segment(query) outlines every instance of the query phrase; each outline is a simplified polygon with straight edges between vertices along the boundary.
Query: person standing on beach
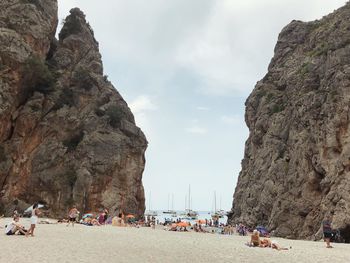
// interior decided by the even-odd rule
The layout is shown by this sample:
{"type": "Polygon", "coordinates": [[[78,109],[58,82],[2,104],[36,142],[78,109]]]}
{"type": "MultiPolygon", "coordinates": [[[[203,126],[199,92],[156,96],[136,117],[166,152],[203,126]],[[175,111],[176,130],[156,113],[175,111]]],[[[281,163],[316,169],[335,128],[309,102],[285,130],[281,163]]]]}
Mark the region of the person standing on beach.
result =
{"type": "Polygon", "coordinates": [[[107,208],[105,208],[104,211],[104,224],[106,224],[109,216],[109,212],[107,208]]]}
{"type": "Polygon", "coordinates": [[[34,230],[36,226],[38,219],[39,214],[40,216],[40,211],[38,207],[38,203],[35,203],[33,206],[32,211],[32,215],[30,219],[31,223],[31,225],[27,233],[26,232],[26,236],[31,235],[33,238],[34,236],[34,230]]]}
{"type": "Polygon", "coordinates": [[[322,223],[324,239],[326,243],[326,248],[334,248],[330,245],[330,241],[332,236],[331,217],[329,214],[322,223]]]}
{"type": "Polygon", "coordinates": [[[74,224],[76,221],[77,216],[78,218],[79,212],[76,207],[75,204],[70,210],[68,214],[68,224],[65,226],[67,226],[67,228],[72,221],[72,225],[74,228],[74,224]]]}

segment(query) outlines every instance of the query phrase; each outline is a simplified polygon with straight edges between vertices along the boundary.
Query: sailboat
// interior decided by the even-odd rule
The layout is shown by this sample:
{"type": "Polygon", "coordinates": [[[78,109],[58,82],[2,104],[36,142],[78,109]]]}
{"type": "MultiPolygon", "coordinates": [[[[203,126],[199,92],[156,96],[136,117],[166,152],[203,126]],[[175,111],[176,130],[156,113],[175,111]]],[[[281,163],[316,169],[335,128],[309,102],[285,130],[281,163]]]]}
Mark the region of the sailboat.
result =
{"type": "Polygon", "coordinates": [[[172,194],[172,211],[171,209],[172,213],[171,216],[173,217],[177,217],[177,213],[174,209],[174,194],[172,194]]]}
{"type": "Polygon", "coordinates": [[[152,211],[151,208],[151,191],[149,194],[149,198],[148,202],[149,202],[148,209],[149,210],[145,212],[145,216],[147,217],[148,216],[156,216],[158,215],[156,211],[152,211]]]}
{"type": "Polygon", "coordinates": [[[171,214],[172,217],[176,217],[177,215],[175,210],[174,212],[174,194],[172,194],[172,208],[170,211],[169,206],[169,199],[170,195],[168,193],[168,209],[167,211],[163,211],[164,214],[171,214]]]}
{"type": "Polygon", "coordinates": [[[184,217],[185,215],[184,219],[193,220],[198,219],[198,213],[195,211],[191,209],[191,205],[192,201],[191,196],[191,189],[189,184],[188,202],[188,207],[186,210],[186,198],[185,201],[185,210],[184,217]]]}
{"type": "MultiPolygon", "coordinates": [[[[214,191],[214,211],[211,215],[211,216],[213,220],[221,218],[223,218],[224,215],[223,214],[221,208],[218,212],[216,205],[216,191],[214,191]]],[[[221,204],[220,205],[221,207],[221,204]]]]}
{"type": "Polygon", "coordinates": [[[223,210],[221,205],[222,201],[221,196],[220,197],[220,210],[218,210],[218,212],[222,217],[222,218],[227,215],[227,212],[223,210]]]}
{"type": "Polygon", "coordinates": [[[187,204],[187,195],[185,195],[185,204],[184,208],[185,206],[184,212],[182,212],[179,216],[181,217],[179,218],[186,219],[187,215],[186,211],[187,209],[186,210],[187,204]]]}

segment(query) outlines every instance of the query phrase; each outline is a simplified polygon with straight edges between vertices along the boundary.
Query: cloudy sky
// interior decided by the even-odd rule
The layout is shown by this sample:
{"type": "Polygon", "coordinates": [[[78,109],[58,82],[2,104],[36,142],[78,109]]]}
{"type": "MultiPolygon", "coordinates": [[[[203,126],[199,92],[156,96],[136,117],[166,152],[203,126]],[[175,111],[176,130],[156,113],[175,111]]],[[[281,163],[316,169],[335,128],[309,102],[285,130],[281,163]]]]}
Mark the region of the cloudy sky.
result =
{"type": "Polygon", "coordinates": [[[279,32],[293,19],[307,21],[318,19],[343,5],[346,0],[147,0],[101,0],[97,1],[77,0],[59,0],[59,17],[61,21],[67,15],[72,7],[80,7],[85,13],[89,22],[94,30],[103,57],[105,73],[128,103],[134,114],[138,125],[144,130],[149,142],[146,158],[147,163],[143,179],[147,200],[151,191],[151,205],[153,209],[168,209],[168,194],[174,194],[174,207],[179,210],[185,208],[185,197],[190,183],[192,192],[192,207],[197,210],[211,210],[213,206],[213,192],[217,192],[217,205],[227,210],[231,208],[233,194],[248,133],[244,120],[244,102],[258,80],[265,76],[279,32]]]}

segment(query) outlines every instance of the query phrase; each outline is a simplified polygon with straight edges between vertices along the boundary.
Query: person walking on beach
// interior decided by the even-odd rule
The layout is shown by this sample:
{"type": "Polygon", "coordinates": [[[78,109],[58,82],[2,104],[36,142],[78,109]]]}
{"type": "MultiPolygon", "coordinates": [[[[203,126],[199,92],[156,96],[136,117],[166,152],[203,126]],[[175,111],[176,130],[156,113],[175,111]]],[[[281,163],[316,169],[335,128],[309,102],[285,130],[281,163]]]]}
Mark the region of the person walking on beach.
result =
{"type": "Polygon", "coordinates": [[[332,236],[331,217],[329,214],[322,223],[324,239],[326,243],[326,248],[334,248],[330,245],[330,241],[332,236]]]}
{"type": "Polygon", "coordinates": [[[68,224],[66,226],[68,227],[71,222],[73,227],[74,227],[74,224],[76,221],[77,216],[78,218],[79,212],[76,207],[75,204],[70,210],[68,214],[68,224]]]}
{"type": "Polygon", "coordinates": [[[39,214],[40,216],[40,211],[38,207],[38,203],[35,203],[33,206],[32,210],[32,214],[30,219],[31,223],[31,225],[26,235],[27,236],[32,235],[30,236],[34,237],[34,230],[36,226],[38,219],[39,214]]]}

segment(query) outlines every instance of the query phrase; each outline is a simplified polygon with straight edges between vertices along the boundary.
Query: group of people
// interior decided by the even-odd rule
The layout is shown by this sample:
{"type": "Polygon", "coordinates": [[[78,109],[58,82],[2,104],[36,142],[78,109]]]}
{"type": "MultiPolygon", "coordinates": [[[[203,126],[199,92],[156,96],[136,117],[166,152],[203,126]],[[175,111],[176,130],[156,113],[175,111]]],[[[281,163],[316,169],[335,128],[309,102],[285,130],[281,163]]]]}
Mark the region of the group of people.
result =
{"type": "Polygon", "coordinates": [[[5,226],[5,234],[10,236],[11,235],[17,235],[15,234],[23,235],[27,237],[30,236],[34,237],[34,231],[38,222],[38,217],[41,213],[39,208],[38,207],[38,203],[35,203],[30,210],[31,214],[30,221],[30,225],[29,229],[27,229],[22,225],[19,223],[20,217],[16,209],[13,214],[13,221],[9,223],[5,226]]]}
{"type": "Polygon", "coordinates": [[[207,231],[204,229],[203,228],[201,224],[197,224],[197,223],[193,225],[193,230],[196,232],[206,233],[207,231]]]}
{"type": "MultiPolygon", "coordinates": [[[[263,247],[261,248],[269,247],[273,249],[280,250],[287,250],[289,249],[285,247],[281,247],[277,242],[278,241],[271,240],[268,238],[262,238],[260,237],[260,233],[256,228],[252,233],[250,241],[245,245],[247,245],[251,247],[263,247]]],[[[334,232],[331,225],[331,215],[327,215],[324,221],[322,221],[322,226],[323,238],[326,244],[326,248],[333,248],[333,246],[331,246],[331,239],[333,238],[334,232]]],[[[237,230],[240,234],[245,235],[246,230],[245,226],[241,224],[238,226],[239,230],[237,230]]]]}
{"type": "Polygon", "coordinates": [[[169,227],[171,228],[166,227],[163,229],[169,231],[184,232],[188,232],[188,230],[186,226],[179,226],[175,224],[174,224],[169,227]]]}
{"type": "MultiPolygon", "coordinates": [[[[60,222],[67,222],[67,228],[71,223],[74,228],[74,224],[78,222],[84,225],[93,226],[99,226],[109,224],[113,226],[147,226],[155,228],[156,223],[159,223],[159,220],[156,221],[155,217],[147,217],[146,220],[136,221],[133,217],[125,218],[124,213],[120,213],[116,216],[110,218],[108,210],[105,208],[101,213],[96,216],[87,213],[79,222],[79,217],[80,213],[75,205],[68,211],[68,219],[57,221],[60,222]]],[[[37,202],[29,210],[31,214],[30,221],[30,227],[27,229],[19,223],[20,216],[16,209],[13,214],[13,220],[5,226],[5,234],[8,235],[17,235],[15,234],[34,237],[34,232],[38,221],[38,217],[41,213],[37,202]]],[[[259,230],[255,229],[252,233],[250,240],[246,245],[253,247],[260,247],[264,248],[269,247],[278,250],[287,250],[290,248],[282,247],[275,241],[270,239],[265,234],[262,238],[259,230]]],[[[334,231],[331,226],[331,216],[329,215],[322,223],[323,236],[327,248],[332,248],[330,243],[334,231]]],[[[227,225],[222,226],[221,234],[225,234],[232,235],[236,231],[240,235],[245,236],[249,230],[245,225],[241,224],[235,226],[227,225]]],[[[205,219],[205,222],[198,222],[193,225],[189,224],[187,225],[195,232],[199,232],[206,233],[210,232],[203,228],[202,224],[208,227],[214,226],[216,225],[214,221],[205,219]]],[[[168,223],[171,227],[166,229],[172,231],[180,231],[187,232],[188,230],[186,226],[177,226],[182,221],[178,218],[176,222],[169,222],[165,221],[164,226],[166,227],[168,223]]]]}
{"type": "Polygon", "coordinates": [[[125,217],[123,213],[119,213],[119,214],[113,217],[109,215],[109,212],[107,208],[104,208],[101,213],[100,213],[96,215],[92,214],[93,213],[83,215],[81,219],[79,219],[80,215],[80,213],[75,205],[69,210],[68,215],[68,219],[63,219],[59,221],[62,222],[67,222],[67,228],[71,223],[73,227],[75,223],[79,223],[83,225],[90,226],[99,226],[112,224],[110,225],[115,226],[125,226],[129,225],[131,226],[135,226],[137,225],[134,219],[135,218],[130,215],[126,216],[125,217]]]}
{"type": "Polygon", "coordinates": [[[225,225],[222,230],[222,234],[227,235],[233,235],[235,231],[235,228],[231,225],[227,224],[229,225],[225,225]]]}
{"type": "Polygon", "coordinates": [[[237,233],[241,236],[246,236],[249,231],[248,226],[247,228],[244,224],[240,223],[241,224],[236,225],[236,229],[237,233]]]}
{"type": "Polygon", "coordinates": [[[260,233],[259,231],[255,229],[252,234],[251,237],[250,241],[246,244],[251,247],[256,247],[267,248],[267,247],[278,250],[287,250],[290,248],[283,247],[278,244],[277,241],[273,240],[268,239],[270,238],[265,238],[261,239],[260,237],[260,233]]]}

